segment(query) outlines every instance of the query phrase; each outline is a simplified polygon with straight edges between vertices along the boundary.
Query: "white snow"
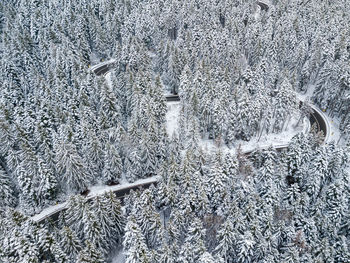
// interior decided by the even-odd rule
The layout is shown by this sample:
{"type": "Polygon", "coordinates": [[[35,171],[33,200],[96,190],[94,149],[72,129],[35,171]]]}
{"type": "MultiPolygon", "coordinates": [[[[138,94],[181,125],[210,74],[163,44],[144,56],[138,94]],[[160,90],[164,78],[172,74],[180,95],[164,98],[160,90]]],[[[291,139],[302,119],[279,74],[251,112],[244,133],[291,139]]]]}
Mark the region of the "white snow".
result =
{"type": "MultiPolygon", "coordinates": [[[[272,133],[263,135],[258,142],[258,138],[252,138],[249,142],[243,141],[237,141],[234,146],[235,147],[230,148],[226,145],[222,145],[218,146],[213,140],[205,139],[201,140],[201,144],[202,148],[211,151],[215,151],[219,148],[224,151],[235,153],[240,144],[242,152],[249,152],[253,150],[258,148],[279,147],[286,147],[294,135],[300,132],[307,133],[311,130],[309,119],[305,118],[301,127],[294,128],[294,124],[298,121],[295,117],[290,123],[287,130],[281,133],[277,134],[272,133]]],[[[168,102],[168,111],[166,115],[167,125],[167,132],[170,137],[175,131],[178,131],[178,123],[180,112],[181,106],[181,102],[168,102]]],[[[334,135],[334,130],[337,130],[336,126],[336,122],[333,122],[335,127],[331,130],[327,116],[315,106],[311,105],[313,109],[323,116],[326,121],[328,133],[325,139],[326,143],[329,142],[329,135],[332,134],[334,135]]],[[[298,99],[303,100],[308,97],[312,94],[312,87],[307,94],[303,95],[298,94],[298,99]]]]}
{"type": "Polygon", "coordinates": [[[256,149],[265,149],[271,146],[275,148],[287,147],[289,143],[293,136],[300,132],[308,133],[310,129],[310,123],[306,117],[303,121],[302,127],[298,127],[294,130],[293,126],[296,120],[292,121],[287,130],[282,132],[278,134],[272,133],[266,135],[266,134],[261,137],[259,141],[257,137],[253,137],[250,141],[246,142],[247,141],[237,141],[233,147],[231,148],[226,145],[217,146],[213,140],[202,140],[201,143],[202,148],[214,152],[220,148],[223,152],[230,152],[234,154],[237,152],[239,145],[243,153],[252,151],[256,149]]]}
{"type": "Polygon", "coordinates": [[[304,94],[299,93],[295,92],[295,93],[297,97],[300,101],[304,101],[311,98],[315,89],[316,86],[312,84],[311,84],[307,86],[307,92],[304,94]]]}
{"type": "Polygon", "coordinates": [[[101,66],[111,64],[117,61],[114,59],[110,59],[110,60],[102,62],[91,67],[90,70],[92,71],[101,66]]]}
{"type": "Polygon", "coordinates": [[[115,257],[113,257],[112,263],[120,263],[125,262],[125,258],[123,249],[120,249],[117,253],[115,257]]]}
{"type": "Polygon", "coordinates": [[[111,186],[103,185],[99,185],[93,186],[89,188],[90,191],[88,195],[87,194],[87,199],[91,199],[92,198],[103,194],[110,191],[117,192],[118,190],[122,190],[128,188],[134,187],[140,185],[150,183],[154,183],[158,181],[160,177],[158,176],[154,176],[147,178],[138,180],[132,183],[127,183],[119,185],[111,186]]]}
{"type": "Polygon", "coordinates": [[[168,135],[170,138],[173,134],[175,130],[176,132],[178,129],[178,122],[180,114],[181,104],[180,102],[167,102],[167,104],[168,110],[166,115],[167,127],[166,126],[168,135]]]}
{"type": "Polygon", "coordinates": [[[105,78],[108,86],[111,87],[112,87],[111,74],[112,73],[108,72],[105,74],[105,78]]]}
{"type": "Polygon", "coordinates": [[[269,6],[271,5],[271,4],[270,0],[258,0],[258,2],[265,4],[269,6]]]}
{"type": "Polygon", "coordinates": [[[253,17],[254,15],[255,20],[258,20],[260,18],[261,8],[259,7],[255,7],[255,11],[253,17]]]}
{"type": "MultiPolygon", "coordinates": [[[[327,133],[325,139],[325,144],[329,143],[331,141],[335,140],[333,137],[336,132],[340,137],[339,132],[339,120],[337,123],[337,120],[333,120],[334,125],[331,125],[331,118],[329,118],[329,116],[319,109],[319,107],[311,103],[311,101],[310,100],[310,105],[314,111],[318,112],[323,118],[325,120],[327,128],[327,133]]],[[[315,85],[309,85],[305,94],[296,93],[297,98],[301,101],[304,101],[311,98],[313,93],[315,89],[315,85]]]]}

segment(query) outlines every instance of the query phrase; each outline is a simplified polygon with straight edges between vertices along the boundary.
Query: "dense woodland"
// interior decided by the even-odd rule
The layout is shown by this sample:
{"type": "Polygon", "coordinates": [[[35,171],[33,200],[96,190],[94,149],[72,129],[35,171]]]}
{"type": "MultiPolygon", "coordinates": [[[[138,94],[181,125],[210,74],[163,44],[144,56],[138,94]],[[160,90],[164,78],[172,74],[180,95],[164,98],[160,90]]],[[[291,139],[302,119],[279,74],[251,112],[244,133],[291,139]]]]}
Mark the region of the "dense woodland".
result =
{"type": "Polygon", "coordinates": [[[350,2],[339,0],[326,1],[310,0],[270,1],[265,11],[254,0],[156,0],[1,0],[0,8],[0,262],[112,262],[114,253],[123,250],[126,263],[297,262],[350,262],[350,179],[349,172],[350,110],[350,2]],[[296,134],[285,151],[278,152],[273,149],[257,150],[248,156],[241,152],[239,144],[272,133],[282,133],[296,118],[298,126],[311,111],[307,104],[300,108],[298,98],[307,94],[311,102],[339,120],[340,139],[323,145],[322,134],[296,134]],[[130,182],[155,175],[161,178],[157,185],[131,193],[122,202],[110,193],[88,200],[79,194],[94,185],[130,182]],[[177,133],[167,134],[165,93],[179,94],[181,106],[177,133]],[[68,208],[54,221],[35,223],[28,218],[46,207],[68,200],[68,208]],[[111,58],[115,60],[108,79],[94,74],[90,69],[92,65],[111,58]],[[216,141],[217,151],[211,152],[201,146],[202,139],[216,141]],[[237,149],[235,154],[224,151],[224,147],[237,149]]]}

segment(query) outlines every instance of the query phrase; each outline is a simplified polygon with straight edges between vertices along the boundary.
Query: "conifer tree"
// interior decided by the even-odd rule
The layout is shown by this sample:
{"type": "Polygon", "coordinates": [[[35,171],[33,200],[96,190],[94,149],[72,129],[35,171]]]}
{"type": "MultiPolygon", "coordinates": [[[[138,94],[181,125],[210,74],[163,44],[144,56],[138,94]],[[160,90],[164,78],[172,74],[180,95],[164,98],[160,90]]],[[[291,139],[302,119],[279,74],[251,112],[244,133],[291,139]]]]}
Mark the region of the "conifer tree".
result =
{"type": "Polygon", "coordinates": [[[224,173],[221,168],[221,165],[220,165],[217,160],[216,162],[209,173],[208,178],[206,183],[207,187],[208,198],[210,202],[210,205],[214,212],[219,207],[227,193],[227,186],[228,181],[227,177],[224,173]]]}
{"type": "Polygon", "coordinates": [[[5,207],[7,206],[12,207],[14,206],[16,201],[13,190],[13,186],[12,185],[9,177],[3,169],[0,169],[0,207],[5,207]]]}
{"type": "Polygon", "coordinates": [[[145,241],[144,235],[143,235],[139,226],[136,222],[135,218],[131,217],[127,218],[127,223],[125,227],[125,234],[123,244],[126,259],[125,260],[126,263],[146,263],[150,262],[150,253],[146,244],[145,241]]]}
{"type": "Polygon", "coordinates": [[[108,212],[109,222],[111,222],[112,223],[109,235],[110,235],[112,240],[120,241],[122,233],[123,233],[123,228],[125,221],[122,209],[121,201],[120,200],[116,198],[115,194],[111,191],[105,193],[102,198],[103,199],[102,201],[104,205],[104,212],[108,212]]]}
{"type": "Polygon", "coordinates": [[[142,164],[141,162],[140,155],[137,149],[132,149],[132,150],[129,155],[126,159],[125,164],[126,178],[129,182],[133,182],[140,178],[142,178],[144,174],[144,172],[142,169],[142,164]]]}
{"type": "MultiPolygon", "coordinates": [[[[100,218],[96,217],[98,216],[90,210],[88,210],[84,213],[83,218],[83,222],[84,228],[83,228],[85,240],[91,243],[92,246],[97,249],[104,254],[106,254],[107,250],[107,244],[108,240],[104,238],[104,234],[101,224],[100,218]]],[[[103,220],[102,217],[101,220],[103,220]]]]}
{"type": "Polygon", "coordinates": [[[71,261],[74,261],[79,253],[82,249],[83,248],[80,240],[74,231],[71,230],[68,226],[64,226],[60,232],[59,239],[60,237],[60,246],[65,254],[69,257],[71,261]]]}
{"type": "Polygon", "coordinates": [[[180,254],[180,258],[182,261],[189,262],[196,262],[200,257],[206,250],[204,242],[205,232],[205,231],[201,222],[198,218],[195,218],[192,222],[188,229],[187,237],[186,238],[181,250],[180,254]]]}
{"type": "Polygon", "coordinates": [[[94,244],[86,240],[85,245],[85,247],[79,254],[76,262],[79,263],[102,263],[106,262],[103,257],[102,253],[93,245],[94,244]]]}
{"type": "Polygon", "coordinates": [[[78,152],[75,145],[71,142],[67,141],[61,141],[60,145],[57,141],[55,144],[56,157],[55,158],[57,166],[57,170],[60,176],[61,183],[67,188],[77,191],[82,191],[86,189],[91,180],[90,175],[85,166],[84,162],[78,152]]]}
{"type": "Polygon", "coordinates": [[[237,238],[235,234],[235,230],[231,221],[233,219],[229,218],[228,218],[221,227],[221,228],[218,232],[217,238],[219,243],[215,250],[219,256],[223,258],[225,262],[229,262],[234,258],[236,257],[235,251],[236,241],[237,243],[237,238]]]}
{"type": "Polygon", "coordinates": [[[27,213],[33,213],[38,203],[38,198],[36,192],[34,188],[34,184],[31,176],[28,171],[26,171],[22,168],[21,167],[18,171],[17,180],[18,178],[20,192],[19,199],[20,202],[24,209],[27,213]]]}
{"type": "Polygon", "coordinates": [[[123,171],[122,160],[118,152],[117,148],[113,145],[112,144],[110,145],[106,145],[105,148],[106,148],[104,152],[104,166],[102,172],[103,183],[104,182],[108,184],[108,183],[117,182],[121,179],[123,171]]]}
{"type": "Polygon", "coordinates": [[[84,231],[83,230],[84,226],[83,219],[85,214],[88,209],[88,206],[85,199],[81,196],[79,195],[75,195],[77,196],[71,196],[67,202],[67,209],[64,213],[64,218],[66,223],[77,235],[80,239],[83,239],[84,235],[84,231]]]}

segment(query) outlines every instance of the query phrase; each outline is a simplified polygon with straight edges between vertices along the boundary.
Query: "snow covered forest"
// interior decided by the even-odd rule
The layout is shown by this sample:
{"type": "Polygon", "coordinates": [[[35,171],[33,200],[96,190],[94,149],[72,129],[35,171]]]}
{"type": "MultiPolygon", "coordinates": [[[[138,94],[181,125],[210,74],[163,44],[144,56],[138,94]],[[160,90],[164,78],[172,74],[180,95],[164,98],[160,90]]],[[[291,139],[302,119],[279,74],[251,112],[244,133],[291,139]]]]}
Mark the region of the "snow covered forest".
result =
{"type": "Polygon", "coordinates": [[[263,0],[24,0],[1,0],[0,8],[0,262],[9,263],[63,262],[94,263],[193,263],[350,262],[350,11],[350,2],[342,0],[263,0]],[[134,189],[122,199],[108,191],[87,199],[91,188],[128,184],[144,178],[156,178],[158,182],[145,189],[134,189]],[[311,106],[318,108],[336,122],[336,138],[327,139],[319,127],[305,125],[313,111],[311,106]],[[244,153],[242,146],[257,142],[270,135],[285,137],[293,137],[283,149],[271,146],[244,153]],[[169,124],[167,94],[179,95],[177,120],[169,124]],[[33,220],[32,216],[66,202],[64,208],[44,220],[33,220]],[[110,63],[107,74],[97,75],[92,66],[106,61],[110,63]],[[214,147],[207,148],[205,142],[211,142],[214,147]]]}

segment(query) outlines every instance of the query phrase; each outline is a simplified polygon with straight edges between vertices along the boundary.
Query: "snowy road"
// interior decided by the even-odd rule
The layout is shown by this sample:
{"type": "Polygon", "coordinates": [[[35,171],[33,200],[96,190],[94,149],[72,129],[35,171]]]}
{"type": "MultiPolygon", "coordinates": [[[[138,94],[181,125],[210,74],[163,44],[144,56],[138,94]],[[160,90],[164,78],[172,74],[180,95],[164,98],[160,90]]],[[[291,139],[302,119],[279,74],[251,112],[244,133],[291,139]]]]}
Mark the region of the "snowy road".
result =
{"type": "Polygon", "coordinates": [[[105,74],[109,71],[112,66],[116,61],[117,60],[112,59],[110,60],[109,60],[93,66],[90,70],[94,72],[96,75],[100,76],[105,74]]]}
{"type": "MultiPolygon", "coordinates": [[[[89,189],[90,191],[86,198],[88,200],[89,200],[97,196],[103,195],[105,193],[111,191],[115,193],[118,198],[122,198],[132,190],[149,187],[152,184],[156,183],[159,179],[159,177],[155,176],[149,178],[138,180],[133,183],[129,183],[120,185],[110,186],[104,185],[98,186],[94,186],[89,189]]],[[[42,211],[42,212],[31,217],[30,219],[38,223],[42,222],[46,219],[50,217],[57,217],[59,213],[67,208],[67,201],[47,208],[42,211]]]]}
{"type": "MultiPolygon", "coordinates": [[[[128,193],[133,189],[137,189],[141,187],[147,187],[155,183],[159,180],[158,176],[140,180],[135,182],[121,185],[111,186],[103,185],[105,186],[95,186],[90,188],[90,192],[86,199],[92,199],[93,197],[101,195],[109,191],[113,191],[117,197],[121,198],[128,193]]],[[[317,132],[322,131],[325,137],[323,143],[327,144],[329,141],[331,128],[330,123],[327,117],[316,106],[312,105],[313,113],[309,115],[309,120],[311,125],[316,124],[317,132]]],[[[66,209],[67,202],[59,204],[46,208],[40,213],[29,218],[34,221],[39,223],[50,217],[57,217],[60,212],[66,209]]],[[[91,70],[97,74],[103,72],[103,74],[107,73],[109,69],[109,65],[115,61],[110,59],[110,61],[102,63],[93,67],[91,70]]],[[[282,149],[288,147],[288,143],[284,144],[272,145],[276,149],[282,149]]],[[[178,101],[181,99],[176,95],[172,95],[170,101],[178,101]]],[[[243,152],[248,154],[252,150],[248,150],[243,152]]],[[[174,131],[168,131],[170,134],[174,131]]]]}

